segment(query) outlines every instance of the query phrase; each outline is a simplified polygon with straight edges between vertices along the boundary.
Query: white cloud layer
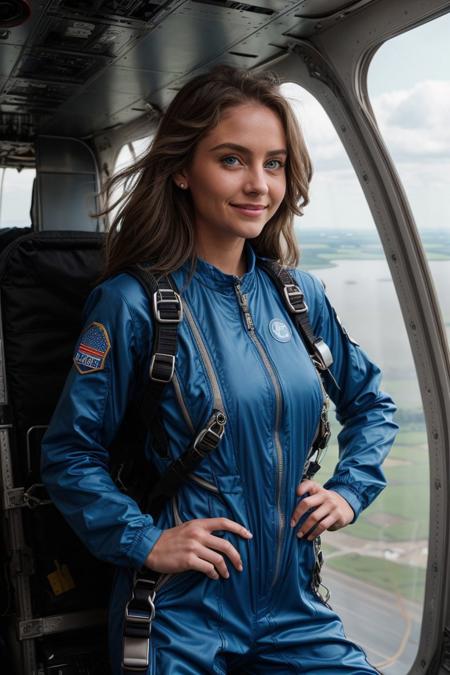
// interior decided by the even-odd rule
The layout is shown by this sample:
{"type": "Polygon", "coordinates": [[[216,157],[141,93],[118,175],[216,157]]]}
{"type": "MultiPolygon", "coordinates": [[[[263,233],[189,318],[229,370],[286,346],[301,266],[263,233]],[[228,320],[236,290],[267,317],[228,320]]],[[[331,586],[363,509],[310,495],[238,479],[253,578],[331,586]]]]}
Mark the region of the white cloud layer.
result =
{"type": "Polygon", "coordinates": [[[398,162],[410,159],[432,160],[450,156],[450,81],[428,80],[416,83],[412,88],[384,93],[373,99],[372,105],[380,128],[391,152],[398,162]]]}
{"type": "MultiPolygon", "coordinates": [[[[432,160],[450,157],[450,81],[427,80],[415,84],[412,88],[387,92],[376,97],[371,101],[378,124],[390,151],[397,161],[432,160]]],[[[314,159],[318,162],[330,163],[334,169],[339,165],[346,166],[343,155],[342,146],[334,128],[322,107],[307,91],[294,84],[285,84],[283,90],[298,115],[308,146],[314,159]]]]}
{"type": "MultiPolygon", "coordinates": [[[[409,88],[388,91],[375,97],[371,101],[379,128],[403,182],[419,228],[445,227],[448,220],[448,196],[450,184],[450,81],[436,80],[422,80],[409,88]]],[[[359,183],[335,129],[319,103],[305,90],[294,84],[283,85],[283,91],[297,112],[315,168],[315,174],[311,187],[311,203],[305,212],[304,225],[344,227],[345,221],[349,227],[372,227],[373,223],[359,183]]]]}

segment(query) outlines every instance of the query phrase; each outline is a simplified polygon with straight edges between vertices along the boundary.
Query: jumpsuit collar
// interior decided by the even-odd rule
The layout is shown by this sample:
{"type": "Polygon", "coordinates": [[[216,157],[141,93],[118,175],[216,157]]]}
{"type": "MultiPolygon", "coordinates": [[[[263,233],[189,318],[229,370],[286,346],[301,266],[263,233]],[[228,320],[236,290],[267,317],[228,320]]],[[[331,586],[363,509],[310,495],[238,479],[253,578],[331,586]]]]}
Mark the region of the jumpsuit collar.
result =
{"type": "Polygon", "coordinates": [[[251,245],[246,241],[245,247],[247,266],[247,271],[240,277],[236,275],[227,274],[205,260],[201,258],[197,258],[196,270],[193,277],[205,285],[213,289],[223,293],[234,293],[235,284],[239,282],[243,292],[247,292],[252,289],[255,281],[256,271],[256,255],[251,245]]]}

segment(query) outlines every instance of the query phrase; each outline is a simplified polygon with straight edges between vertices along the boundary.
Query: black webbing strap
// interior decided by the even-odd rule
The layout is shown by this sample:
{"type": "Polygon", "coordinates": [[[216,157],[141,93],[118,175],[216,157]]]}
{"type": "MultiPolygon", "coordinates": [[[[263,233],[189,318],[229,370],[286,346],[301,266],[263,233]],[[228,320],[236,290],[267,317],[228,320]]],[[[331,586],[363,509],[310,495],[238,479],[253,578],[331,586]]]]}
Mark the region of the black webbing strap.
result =
{"type": "Polygon", "coordinates": [[[333,362],[332,355],[328,347],[322,339],[316,337],[309,321],[308,314],[308,306],[306,305],[303,292],[291,274],[276,261],[258,259],[258,263],[268,274],[274,282],[284,301],[286,307],[290,314],[310,356],[312,362],[318,373],[323,386],[324,400],[321,412],[318,431],[313,441],[306,460],[302,479],[311,479],[321,468],[320,462],[329,441],[331,434],[330,425],[328,417],[328,396],[324,387],[323,378],[325,371],[334,379],[329,370],[333,362]]]}
{"type": "Polygon", "coordinates": [[[290,273],[278,263],[274,261],[258,259],[258,263],[269,275],[273,280],[283,298],[288,311],[289,311],[303,339],[305,345],[314,363],[319,370],[324,371],[328,370],[334,360],[328,347],[322,339],[316,337],[309,321],[308,314],[308,308],[304,299],[304,294],[290,273]]]}
{"type": "Polygon", "coordinates": [[[157,278],[142,265],[135,265],[126,271],[139,281],[146,291],[153,317],[153,340],[149,371],[149,378],[146,383],[141,403],[141,416],[146,426],[150,431],[153,438],[155,449],[161,456],[168,456],[166,437],[159,413],[160,402],[165,385],[170,382],[174,374],[177,345],[177,337],[178,327],[183,317],[182,302],[174,280],[164,276],[157,278]]]}
{"type": "MultiPolygon", "coordinates": [[[[155,614],[155,597],[160,574],[149,569],[144,569],[135,573],[131,597],[126,606],[125,611],[123,633],[123,650],[122,665],[124,673],[133,672],[147,673],[149,662],[149,642],[152,624],[155,614]]],[[[189,449],[173,462],[159,480],[149,496],[148,510],[155,518],[161,510],[166,500],[177,493],[181,486],[202,460],[218,447],[225,431],[226,417],[222,411],[214,410],[206,426],[197,436],[189,449]]]]}
{"type": "Polygon", "coordinates": [[[148,496],[147,510],[154,518],[159,514],[165,501],[176,494],[181,486],[195,470],[201,461],[217,448],[224,434],[226,419],[225,414],[219,410],[214,410],[206,426],[197,436],[190,447],[174,461],[160,478],[148,496]]]}

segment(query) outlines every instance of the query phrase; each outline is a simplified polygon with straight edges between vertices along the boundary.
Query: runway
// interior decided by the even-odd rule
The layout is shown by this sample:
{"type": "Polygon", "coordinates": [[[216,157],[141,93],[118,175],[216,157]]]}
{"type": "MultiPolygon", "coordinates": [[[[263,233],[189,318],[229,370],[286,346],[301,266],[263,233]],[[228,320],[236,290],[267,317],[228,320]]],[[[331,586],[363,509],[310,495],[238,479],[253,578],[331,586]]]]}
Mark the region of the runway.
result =
{"type": "Polygon", "coordinates": [[[331,592],[330,605],[342,618],[348,638],[362,646],[366,652],[370,662],[386,675],[405,675],[411,667],[417,652],[421,625],[421,607],[393,594],[329,569],[324,569],[324,582],[331,592]]]}

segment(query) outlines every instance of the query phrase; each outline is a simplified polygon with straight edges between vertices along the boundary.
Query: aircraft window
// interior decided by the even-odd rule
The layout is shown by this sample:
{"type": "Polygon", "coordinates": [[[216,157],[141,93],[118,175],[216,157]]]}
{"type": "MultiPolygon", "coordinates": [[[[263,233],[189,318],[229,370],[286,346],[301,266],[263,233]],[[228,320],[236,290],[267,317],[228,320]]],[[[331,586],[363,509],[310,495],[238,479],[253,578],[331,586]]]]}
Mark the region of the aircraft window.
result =
{"type": "Polygon", "coordinates": [[[132,143],[133,149],[135,153],[136,157],[138,157],[142,154],[148,149],[151,142],[151,139],[147,138],[143,138],[137,140],[132,143]]]}
{"type": "MultiPolygon", "coordinates": [[[[152,138],[146,137],[128,143],[123,146],[118,153],[114,169],[114,173],[126,168],[138,159],[148,148],[152,138]]],[[[112,201],[119,199],[125,187],[123,183],[112,193],[112,201]]],[[[109,216],[109,222],[111,223],[117,211],[118,207],[113,209],[109,216]]],[[[131,187],[132,183],[126,187],[131,187]]]]}
{"type": "Polygon", "coordinates": [[[450,109],[450,71],[449,67],[450,49],[448,38],[450,31],[450,15],[446,15],[389,40],[376,53],[371,64],[368,77],[368,86],[372,106],[379,126],[407,193],[422,240],[441,306],[448,339],[450,344],[450,295],[448,291],[450,280],[450,224],[448,202],[450,179],[450,135],[448,129],[450,109]]]}
{"type": "Polygon", "coordinates": [[[123,169],[130,165],[135,159],[135,154],[134,149],[132,143],[128,143],[121,148],[116,161],[115,168],[115,172],[123,169]]]}
{"type": "Polygon", "coordinates": [[[151,139],[147,138],[143,138],[126,144],[121,148],[116,160],[115,171],[117,171],[125,168],[138,158],[148,149],[151,139]]]}
{"type": "MultiPolygon", "coordinates": [[[[386,675],[398,675],[407,673],[416,655],[420,631],[427,558],[428,526],[428,447],[420,394],[411,352],[398,301],[377,231],[360,185],[333,125],[317,100],[296,84],[288,83],[281,88],[298,114],[314,164],[314,173],[310,193],[311,200],[302,217],[296,220],[295,227],[301,250],[300,268],[310,270],[326,284],[327,292],[350,336],[357,341],[383,370],[382,388],[392,395],[398,406],[397,420],[401,429],[396,443],[384,465],[389,485],[368,510],[363,512],[356,523],[340,531],[327,533],[323,538],[325,558],[323,582],[331,591],[330,604],[343,619],[347,635],[365,649],[371,662],[386,675]]],[[[338,423],[333,420],[333,435],[326,459],[317,478],[324,483],[336,464],[338,423]]]]}
{"type": "Polygon", "coordinates": [[[33,183],[36,173],[34,169],[23,169],[20,171],[14,168],[8,168],[2,167],[0,170],[0,228],[23,227],[29,227],[31,223],[30,212],[32,197],[33,183]]]}

